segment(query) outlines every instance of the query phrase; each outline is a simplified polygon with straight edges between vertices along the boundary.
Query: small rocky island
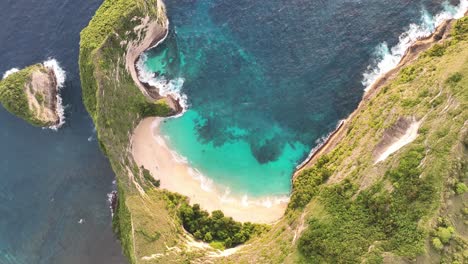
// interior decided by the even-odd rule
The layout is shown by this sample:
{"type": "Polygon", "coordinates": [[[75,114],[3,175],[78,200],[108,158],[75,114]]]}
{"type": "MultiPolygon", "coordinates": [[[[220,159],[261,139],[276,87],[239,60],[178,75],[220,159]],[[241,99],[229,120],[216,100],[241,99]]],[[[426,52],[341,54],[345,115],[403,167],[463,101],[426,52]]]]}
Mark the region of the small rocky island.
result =
{"type": "Polygon", "coordinates": [[[63,82],[64,76],[57,76],[57,70],[58,66],[55,60],[51,60],[43,63],[35,64],[20,70],[15,69],[8,71],[0,82],[0,102],[8,111],[35,126],[43,127],[58,128],[63,122],[63,112],[61,104],[61,99],[59,95],[59,89],[63,82]]]}

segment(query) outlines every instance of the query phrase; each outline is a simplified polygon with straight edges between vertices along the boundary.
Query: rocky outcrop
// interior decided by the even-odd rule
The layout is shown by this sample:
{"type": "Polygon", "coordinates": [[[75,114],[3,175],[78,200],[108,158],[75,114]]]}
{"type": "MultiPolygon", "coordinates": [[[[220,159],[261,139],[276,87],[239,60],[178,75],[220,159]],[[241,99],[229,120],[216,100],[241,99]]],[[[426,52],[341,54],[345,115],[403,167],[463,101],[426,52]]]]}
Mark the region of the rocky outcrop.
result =
{"type": "Polygon", "coordinates": [[[163,97],[160,95],[158,89],[140,81],[138,75],[138,70],[136,66],[137,62],[140,58],[140,57],[144,52],[157,46],[165,40],[169,31],[169,21],[166,15],[165,6],[162,1],[157,1],[157,15],[156,19],[149,16],[142,18],[135,17],[133,20],[140,20],[140,25],[133,29],[133,33],[137,35],[136,39],[132,40],[127,43],[127,49],[125,59],[126,67],[135,83],[145,97],[152,101],[161,99],[165,101],[169,107],[173,110],[174,114],[180,113],[183,110],[178,101],[171,96],[163,97]]]}
{"type": "Polygon", "coordinates": [[[376,146],[373,152],[373,156],[376,163],[383,161],[390,155],[397,151],[401,148],[415,140],[418,134],[418,129],[422,121],[418,121],[415,117],[400,117],[395,124],[385,130],[381,140],[376,146]]]}
{"type": "Polygon", "coordinates": [[[0,83],[0,101],[8,111],[24,119],[34,125],[44,127],[53,127],[61,123],[61,116],[58,101],[59,86],[55,72],[53,67],[49,67],[44,64],[37,64],[7,75],[0,83]]]}
{"type": "Polygon", "coordinates": [[[57,101],[57,97],[56,96],[58,92],[56,78],[53,70],[42,66],[40,69],[32,72],[30,82],[25,84],[25,90],[28,100],[30,110],[34,113],[36,118],[45,123],[51,125],[55,125],[59,123],[60,119],[58,114],[56,105],[57,101]]]}

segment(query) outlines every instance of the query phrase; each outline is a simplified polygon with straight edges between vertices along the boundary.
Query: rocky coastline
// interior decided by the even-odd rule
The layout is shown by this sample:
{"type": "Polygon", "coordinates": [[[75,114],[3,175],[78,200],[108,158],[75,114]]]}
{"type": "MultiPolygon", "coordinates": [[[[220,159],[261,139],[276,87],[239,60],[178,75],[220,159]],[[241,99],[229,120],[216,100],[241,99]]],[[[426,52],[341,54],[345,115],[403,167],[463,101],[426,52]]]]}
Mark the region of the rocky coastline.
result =
{"type": "Polygon", "coordinates": [[[9,111],[33,125],[55,129],[59,128],[64,123],[63,108],[59,91],[63,83],[65,76],[64,72],[59,68],[58,63],[54,60],[49,60],[45,62],[29,66],[21,70],[15,70],[5,75],[1,83],[1,102],[9,111]]]}
{"type": "Polygon", "coordinates": [[[143,82],[139,79],[139,74],[137,66],[137,63],[143,53],[158,46],[160,44],[167,38],[169,31],[169,21],[165,13],[165,8],[162,1],[158,1],[158,5],[161,9],[162,18],[158,18],[158,20],[153,20],[148,16],[142,19],[141,20],[141,24],[133,30],[138,36],[135,41],[131,41],[127,43],[126,62],[126,67],[135,83],[145,97],[150,101],[154,101],[162,99],[172,110],[172,115],[176,115],[182,112],[183,110],[178,100],[177,100],[171,96],[162,97],[159,93],[158,88],[152,86],[147,83],[143,82]]]}
{"type": "MultiPolygon", "coordinates": [[[[409,65],[418,58],[421,53],[429,49],[435,45],[444,41],[450,37],[450,31],[453,25],[456,20],[450,19],[441,23],[431,35],[420,39],[410,46],[396,67],[385,74],[375,81],[364,94],[362,99],[357,108],[345,119],[340,121],[335,130],[331,132],[319,146],[313,149],[307,158],[298,166],[293,174],[292,181],[304,170],[313,166],[320,157],[332,151],[334,148],[346,134],[350,127],[349,121],[361,112],[361,110],[368,106],[368,102],[381,91],[380,90],[397,76],[401,69],[409,65]]],[[[468,12],[464,14],[467,16],[468,12]]]]}

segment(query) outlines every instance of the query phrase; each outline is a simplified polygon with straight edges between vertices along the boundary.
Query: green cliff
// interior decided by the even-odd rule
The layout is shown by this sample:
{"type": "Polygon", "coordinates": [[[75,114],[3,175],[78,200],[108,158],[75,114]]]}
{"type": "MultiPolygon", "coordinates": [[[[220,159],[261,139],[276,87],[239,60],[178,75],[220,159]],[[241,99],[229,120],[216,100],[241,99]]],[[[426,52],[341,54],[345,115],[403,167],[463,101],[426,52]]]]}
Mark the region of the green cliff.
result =
{"type": "Polygon", "coordinates": [[[35,126],[44,127],[52,126],[56,125],[60,122],[60,118],[57,112],[57,96],[58,90],[56,77],[53,70],[41,64],[36,64],[10,74],[0,82],[0,102],[8,111],[35,126]]]}
{"type": "MultiPolygon", "coordinates": [[[[168,116],[177,112],[166,99],[158,96],[132,78],[135,57],[129,56],[131,51],[140,50],[135,43],[143,43],[150,32],[157,32],[151,26],[164,30],[167,25],[163,4],[155,0],[105,0],[88,26],[81,34],[80,53],[80,70],[84,102],[95,123],[101,148],[108,157],[117,176],[119,193],[114,226],[120,237],[124,252],[132,263],[182,263],[186,262],[241,263],[403,263],[415,260],[421,263],[436,260],[448,263],[468,261],[467,242],[468,229],[466,224],[468,212],[466,201],[468,129],[467,125],[468,79],[468,18],[461,19],[450,29],[451,35],[420,55],[410,59],[384,83],[365,96],[357,111],[349,118],[326,150],[295,177],[290,205],[284,217],[277,223],[267,228],[261,226],[247,227],[249,240],[233,254],[222,256],[215,250],[195,242],[184,229],[196,234],[197,229],[186,221],[196,221],[195,214],[206,218],[197,224],[212,223],[224,218],[218,211],[210,219],[196,207],[187,207],[186,198],[158,189],[158,184],[144,168],[139,168],[132,159],[129,149],[131,133],[143,117],[150,116],[168,116]],[[387,151],[412,129],[416,131],[414,139],[391,154],[387,151]]],[[[206,234],[202,237],[195,234],[196,239],[211,240],[206,234]]],[[[211,243],[215,247],[231,245],[211,243]]]]}

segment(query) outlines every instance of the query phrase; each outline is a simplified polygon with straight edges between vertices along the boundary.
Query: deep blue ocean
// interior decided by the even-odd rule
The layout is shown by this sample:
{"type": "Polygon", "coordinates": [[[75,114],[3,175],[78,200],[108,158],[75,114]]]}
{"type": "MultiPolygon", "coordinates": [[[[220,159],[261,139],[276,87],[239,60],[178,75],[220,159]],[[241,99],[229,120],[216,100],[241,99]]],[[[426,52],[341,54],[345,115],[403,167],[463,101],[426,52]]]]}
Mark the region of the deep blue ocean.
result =
{"type": "MultiPolygon", "coordinates": [[[[166,122],[162,129],[176,150],[187,157],[200,170],[221,183],[245,193],[282,194],[289,192],[289,178],[295,165],[303,159],[318,140],[329,132],[356,107],[363,93],[362,75],[375,58],[376,47],[384,41],[391,47],[397,44],[399,35],[412,23],[420,23],[423,9],[433,15],[442,9],[440,0],[266,0],[166,0],[171,24],[171,33],[164,45],[150,54],[149,58],[156,58],[153,67],[171,78],[184,78],[183,92],[188,96],[190,109],[183,117],[166,122]],[[225,168],[235,172],[254,171],[243,179],[227,174],[225,168]]],[[[111,218],[106,196],[112,189],[113,174],[109,164],[98,148],[92,123],[82,104],[78,68],[79,32],[89,21],[101,1],[51,0],[34,1],[20,0],[1,0],[0,5],[0,73],[54,57],[67,72],[67,83],[62,93],[66,111],[66,124],[58,132],[34,128],[0,108],[0,263],[125,263],[118,243],[111,230],[111,218]]]]}
{"type": "Polygon", "coordinates": [[[57,132],[33,127],[0,108],[0,263],[43,264],[126,263],[111,228],[111,216],[106,196],[112,189],[113,174],[108,161],[101,153],[97,144],[92,122],[82,104],[78,67],[79,41],[79,33],[86,25],[102,1],[98,0],[77,1],[73,0],[1,0],[0,5],[0,76],[7,70],[16,67],[21,68],[31,64],[41,62],[50,57],[55,58],[67,73],[67,79],[62,95],[66,109],[66,124],[57,132]],[[81,218],[83,223],[78,223],[81,218]]]}

